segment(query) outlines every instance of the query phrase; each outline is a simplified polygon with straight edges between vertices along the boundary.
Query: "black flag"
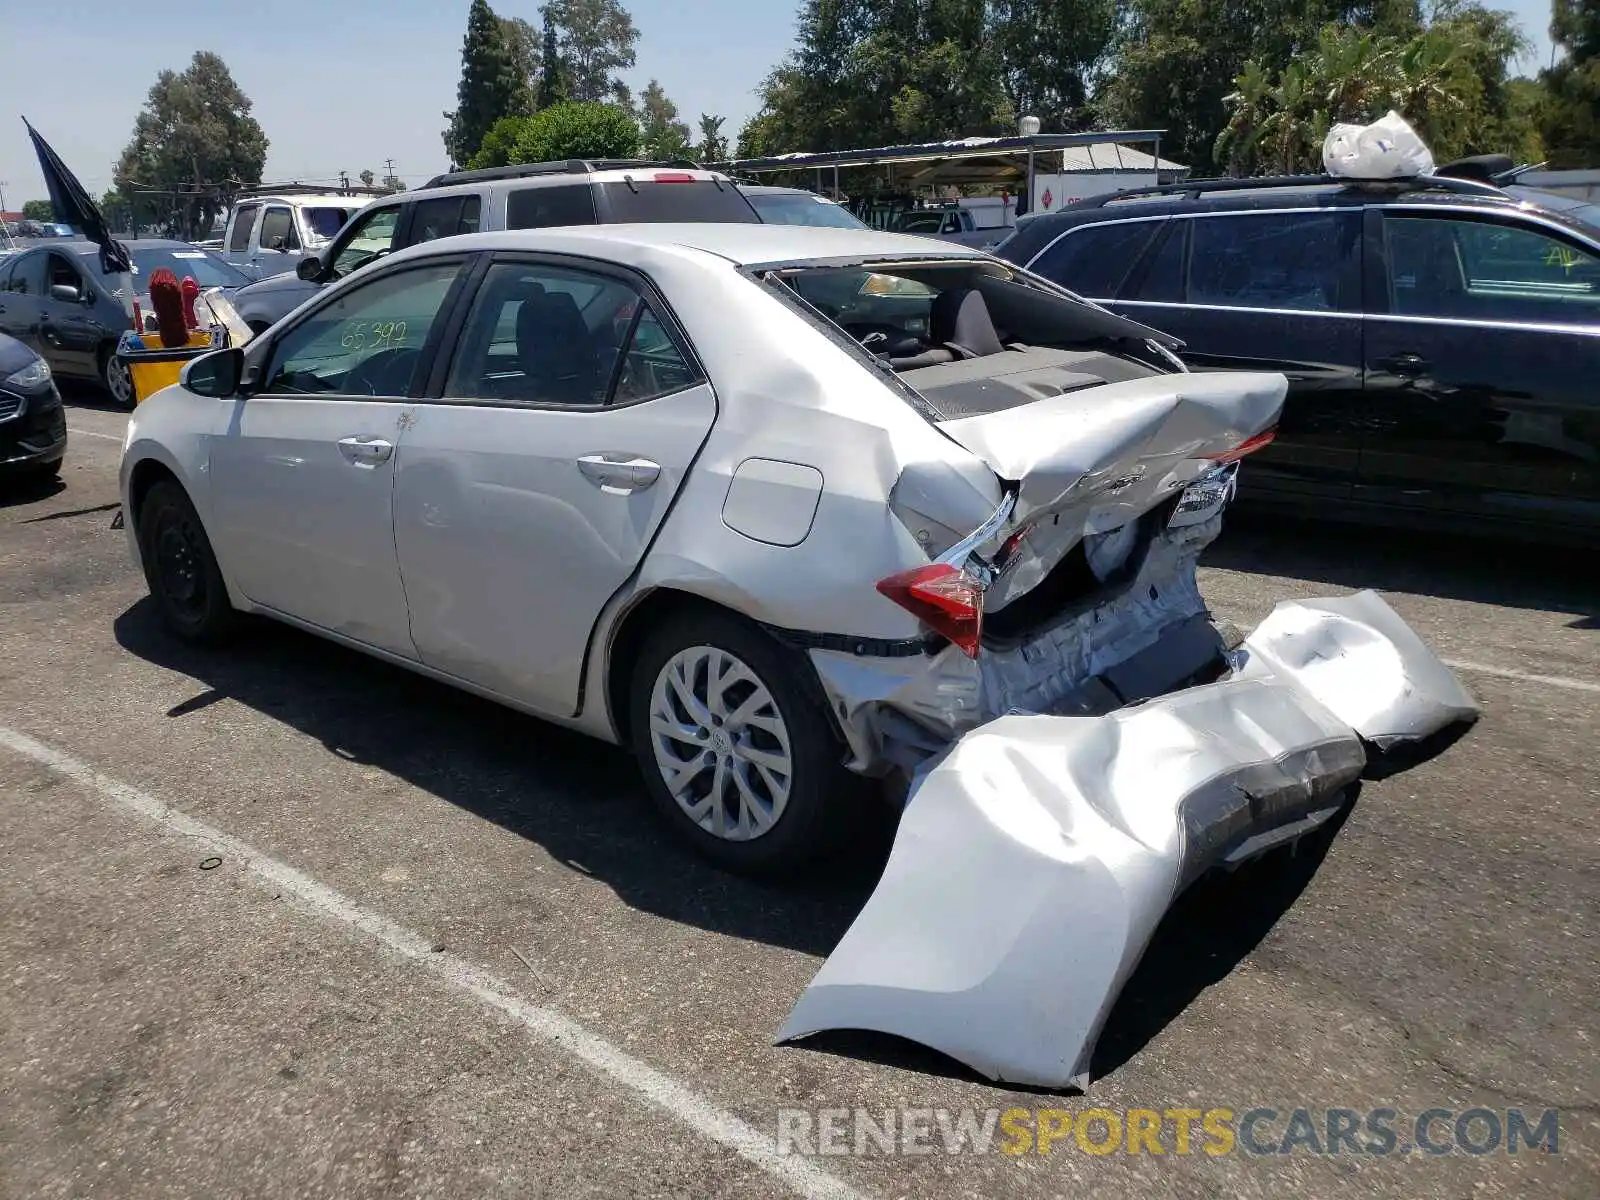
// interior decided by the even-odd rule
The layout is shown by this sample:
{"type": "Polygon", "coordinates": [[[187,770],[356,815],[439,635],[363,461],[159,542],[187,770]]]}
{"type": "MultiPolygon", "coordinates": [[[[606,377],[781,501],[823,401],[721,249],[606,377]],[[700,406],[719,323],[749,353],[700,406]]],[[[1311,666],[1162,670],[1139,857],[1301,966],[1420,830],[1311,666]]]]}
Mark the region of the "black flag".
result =
{"type": "Polygon", "coordinates": [[[100,256],[102,271],[107,274],[127,274],[132,272],[131,257],[126,246],[112,239],[98,206],[59,157],[24,117],[47,187],[57,221],[79,227],[87,239],[101,247],[100,256]]]}

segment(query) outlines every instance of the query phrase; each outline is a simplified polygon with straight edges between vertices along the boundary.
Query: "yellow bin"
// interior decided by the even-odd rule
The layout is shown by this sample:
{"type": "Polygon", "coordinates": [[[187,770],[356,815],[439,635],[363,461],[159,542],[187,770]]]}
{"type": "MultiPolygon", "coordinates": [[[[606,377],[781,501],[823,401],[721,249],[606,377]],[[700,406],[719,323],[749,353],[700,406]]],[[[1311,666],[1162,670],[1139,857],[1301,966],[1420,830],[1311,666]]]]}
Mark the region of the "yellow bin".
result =
{"type": "Polygon", "coordinates": [[[118,354],[129,371],[137,404],[163,388],[177,383],[185,363],[223,344],[214,331],[191,331],[186,347],[166,349],[158,333],[148,332],[141,334],[145,349],[139,350],[128,348],[125,340],[118,348],[118,354]]]}

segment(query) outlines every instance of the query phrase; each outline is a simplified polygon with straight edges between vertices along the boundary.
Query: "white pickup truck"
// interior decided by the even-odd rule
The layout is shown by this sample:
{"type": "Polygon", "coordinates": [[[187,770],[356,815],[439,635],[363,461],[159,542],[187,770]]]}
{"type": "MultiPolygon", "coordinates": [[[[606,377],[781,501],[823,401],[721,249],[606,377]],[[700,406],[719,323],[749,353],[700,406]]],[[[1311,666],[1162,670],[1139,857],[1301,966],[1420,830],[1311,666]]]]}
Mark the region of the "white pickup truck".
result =
{"type": "Polygon", "coordinates": [[[375,197],[386,194],[382,189],[359,187],[340,189],[297,184],[264,186],[245,190],[237,197],[226,224],[219,252],[224,259],[255,280],[295,271],[300,261],[327,245],[348,219],[375,197]]]}

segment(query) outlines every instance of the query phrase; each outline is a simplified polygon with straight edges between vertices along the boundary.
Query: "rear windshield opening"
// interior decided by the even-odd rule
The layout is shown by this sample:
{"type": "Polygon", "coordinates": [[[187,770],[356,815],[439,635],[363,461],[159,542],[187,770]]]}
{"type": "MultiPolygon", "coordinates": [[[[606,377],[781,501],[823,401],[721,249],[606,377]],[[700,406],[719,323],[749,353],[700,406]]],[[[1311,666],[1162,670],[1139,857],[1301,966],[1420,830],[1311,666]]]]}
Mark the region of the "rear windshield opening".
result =
{"type": "Polygon", "coordinates": [[[984,262],[879,264],[868,267],[811,267],[781,271],[776,277],[858,343],[898,371],[1019,351],[1032,347],[1077,348],[1124,340],[1140,343],[1150,333],[1137,324],[1040,287],[1000,264],[984,262]]]}
{"type": "Polygon", "coordinates": [[[669,223],[680,222],[759,223],[760,217],[745,196],[731,183],[703,179],[677,182],[657,182],[644,175],[629,182],[607,182],[599,185],[610,222],[619,223],[669,223]]]}
{"type": "Polygon", "coordinates": [[[964,261],[841,267],[822,266],[787,269],[766,276],[772,285],[793,293],[829,320],[831,330],[912,387],[935,419],[953,419],[1006,409],[1088,387],[1142,377],[1172,368],[1146,343],[1153,331],[1027,280],[1001,263],[964,261]]]}

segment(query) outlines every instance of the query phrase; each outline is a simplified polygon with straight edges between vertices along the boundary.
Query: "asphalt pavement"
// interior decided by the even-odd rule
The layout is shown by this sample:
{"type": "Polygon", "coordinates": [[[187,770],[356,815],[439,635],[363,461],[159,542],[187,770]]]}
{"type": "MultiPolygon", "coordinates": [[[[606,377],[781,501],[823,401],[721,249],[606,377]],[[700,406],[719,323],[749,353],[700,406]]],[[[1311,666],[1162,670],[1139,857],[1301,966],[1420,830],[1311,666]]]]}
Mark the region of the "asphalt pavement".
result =
{"type": "Polygon", "coordinates": [[[1375,587],[1458,671],[1485,710],[1481,724],[1439,760],[1364,789],[1341,828],[1313,845],[1197,887],[1165,923],[1104,1031],[1088,1094],[1060,1096],[991,1085],[936,1055],[888,1038],[844,1034],[776,1048],[771,1035],[871,891],[892,831],[862,841],[804,885],[764,886],[725,875],[686,855],[650,817],[627,755],[281,627],[259,622],[229,651],[203,654],[162,636],[113,519],[123,414],[74,393],[68,464],[60,488],[0,494],[0,1196],[602,1196],[1163,1197],[1600,1196],[1600,1080],[1595,1049],[1600,967],[1600,780],[1600,582],[1585,556],[1568,551],[1240,519],[1210,552],[1201,582],[1218,613],[1247,629],[1279,600],[1375,587]],[[1394,1152],[1360,1150],[1329,1135],[1327,1109],[1396,1110],[1394,1152]],[[823,1136],[835,1119],[859,1133],[857,1110],[902,1130],[932,1120],[931,1152],[823,1136]],[[1221,1109],[1258,1118],[1221,1153],[1175,1139],[1175,1122],[1221,1109]],[[1559,1136],[1512,1155],[1481,1113],[1457,1136],[1458,1116],[1487,1109],[1498,1129],[1557,1110],[1559,1136]],[[968,1112],[980,1124],[1006,1113],[987,1152],[951,1153],[943,1133],[968,1112]],[[1159,1146],[1106,1146],[1136,1108],[1165,1115],[1159,1146]],[[1432,1109],[1440,1154],[1414,1144],[1415,1117],[1432,1109]],[[1064,1135],[998,1150],[1017,1125],[1064,1135]],[[1314,1146],[1294,1132],[1298,1108],[1310,1113],[1314,1146]]]}

